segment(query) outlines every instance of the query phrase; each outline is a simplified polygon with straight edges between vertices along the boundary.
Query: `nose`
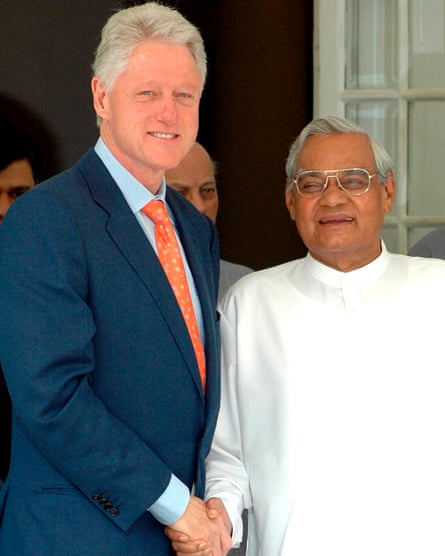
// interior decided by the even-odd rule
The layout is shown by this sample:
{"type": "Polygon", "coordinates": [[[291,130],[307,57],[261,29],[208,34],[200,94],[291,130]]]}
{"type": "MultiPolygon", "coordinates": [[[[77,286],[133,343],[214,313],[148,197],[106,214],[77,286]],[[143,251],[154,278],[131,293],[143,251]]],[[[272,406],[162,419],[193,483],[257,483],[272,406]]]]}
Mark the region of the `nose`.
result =
{"type": "Polygon", "coordinates": [[[344,201],[344,196],[348,194],[342,190],[339,185],[335,174],[327,176],[327,184],[326,188],[321,196],[321,202],[324,204],[328,204],[335,205],[340,204],[339,199],[344,201]]]}
{"type": "Polygon", "coordinates": [[[159,111],[158,116],[158,120],[166,123],[170,125],[176,123],[178,114],[176,104],[173,98],[165,96],[162,96],[160,100],[159,111]]]}

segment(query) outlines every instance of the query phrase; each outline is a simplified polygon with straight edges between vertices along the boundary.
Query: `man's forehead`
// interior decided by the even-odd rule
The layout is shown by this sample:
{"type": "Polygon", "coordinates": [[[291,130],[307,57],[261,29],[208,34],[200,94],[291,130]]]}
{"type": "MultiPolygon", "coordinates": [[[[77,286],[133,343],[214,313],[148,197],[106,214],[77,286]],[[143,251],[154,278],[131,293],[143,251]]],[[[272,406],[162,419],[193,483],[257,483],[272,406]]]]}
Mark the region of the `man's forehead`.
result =
{"type": "Polygon", "coordinates": [[[314,168],[316,167],[321,169],[325,166],[331,168],[366,166],[373,163],[373,152],[369,139],[365,134],[357,133],[333,133],[331,134],[323,134],[311,135],[306,141],[297,160],[299,168],[314,168]]]}

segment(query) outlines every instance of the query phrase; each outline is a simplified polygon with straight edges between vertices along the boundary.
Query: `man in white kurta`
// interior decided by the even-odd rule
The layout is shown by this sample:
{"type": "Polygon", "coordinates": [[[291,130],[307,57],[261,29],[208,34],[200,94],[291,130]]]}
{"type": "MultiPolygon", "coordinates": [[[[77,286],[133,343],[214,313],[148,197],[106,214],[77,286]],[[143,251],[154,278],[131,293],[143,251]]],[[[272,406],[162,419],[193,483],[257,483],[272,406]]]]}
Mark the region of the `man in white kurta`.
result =
{"type": "Polygon", "coordinates": [[[373,262],[349,273],[339,272],[308,257],[244,277],[226,296],[221,308],[223,347],[223,398],[215,440],[208,462],[208,496],[222,497],[234,525],[234,541],[238,534],[239,510],[244,506],[249,508],[249,530],[247,554],[257,556],[408,556],[443,556],[445,552],[445,374],[443,316],[445,312],[445,262],[390,254],[385,249],[373,262]]]}
{"type": "MultiPolygon", "coordinates": [[[[207,505],[219,511],[236,544],[241,536],[241,512],[244,506],[249,510],[247,556],[445,556],[445,334],[441,325],[445,314],[445,261],[389,254],[381,240],[381,230],[395,198],[395,183],[391,159],[382,146],[355,123],[334,116],[309,122],[291,146],[286,166],[287,182],[285,197],[287,208],[308,251],[307,257],[244,277],[228,291],[220,306],[223,354],[221,407],[213,444],[207,460],[207,505]]],[[[204,554],[189,544],[177,542],[178,554],[204,554]]]]}

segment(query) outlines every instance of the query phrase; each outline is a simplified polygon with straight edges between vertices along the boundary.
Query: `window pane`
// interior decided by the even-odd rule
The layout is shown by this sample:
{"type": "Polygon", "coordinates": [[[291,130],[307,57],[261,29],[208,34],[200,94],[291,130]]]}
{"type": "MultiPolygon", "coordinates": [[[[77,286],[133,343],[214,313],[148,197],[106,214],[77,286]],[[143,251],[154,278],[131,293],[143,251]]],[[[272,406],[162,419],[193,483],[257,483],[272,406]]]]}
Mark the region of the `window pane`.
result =
{"type": "Polygon", "coordinates": [[[410,87],[415,88],[445,88],[445,64],[444,60],[445,50],[445,0],[410,0],[409,9],[410,38],[409,51],[409,75],[410,87]]]}
{"type": "Polygon", "coordinates": [[[397,228],[388,226],[383,228],[382,233],[382,238],[389,252],[397,253],[399,252],[398,245],[398,237],[397,228]]]}
{"type": "Polygon", "coordinates": [[[378,101],[366,101],[358,103],[347,103],[345,107],[345,114],[347,118],[359,124],[369,133],[380,141],[392,158],[395,167],[397,167],[397,162],[398,144],[397,140],[398,136],[397,129],[398,105],[397,101],[378,101]]]}
{"type": "Polygon", "coordinates": [[[350,89],[377,88],[395,88],[397,84],[397,0],[346,0],[345,42],[346,66],[346,79],[345,88],[350,89]]]}
{"type": "Polygon", "coordinates": [[[409,119],[408,188],[408,214],[420,216],[436,215],[440,216],[445,215],[444,150],[443,134],[445,129],[445,101],[420,101],[409,104],[409,119]]]}

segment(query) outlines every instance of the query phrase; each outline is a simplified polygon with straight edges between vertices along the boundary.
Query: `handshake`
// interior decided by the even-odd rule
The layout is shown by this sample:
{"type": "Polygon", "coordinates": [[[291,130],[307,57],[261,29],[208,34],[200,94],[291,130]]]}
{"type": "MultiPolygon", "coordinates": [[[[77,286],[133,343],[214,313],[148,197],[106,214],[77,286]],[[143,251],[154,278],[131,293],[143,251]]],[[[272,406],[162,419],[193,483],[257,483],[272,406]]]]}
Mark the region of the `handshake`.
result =
{"type": "Polygon", "coordinates": [[[166,527],[165,532],[178,556],[190,555],[199,556],[225,556],[232,546],[231,534],[232,526],[224,505],[219,498],[212,498],[205,502],[199,498],[191,496],[186,510],[179,520],[166,527]]]}

